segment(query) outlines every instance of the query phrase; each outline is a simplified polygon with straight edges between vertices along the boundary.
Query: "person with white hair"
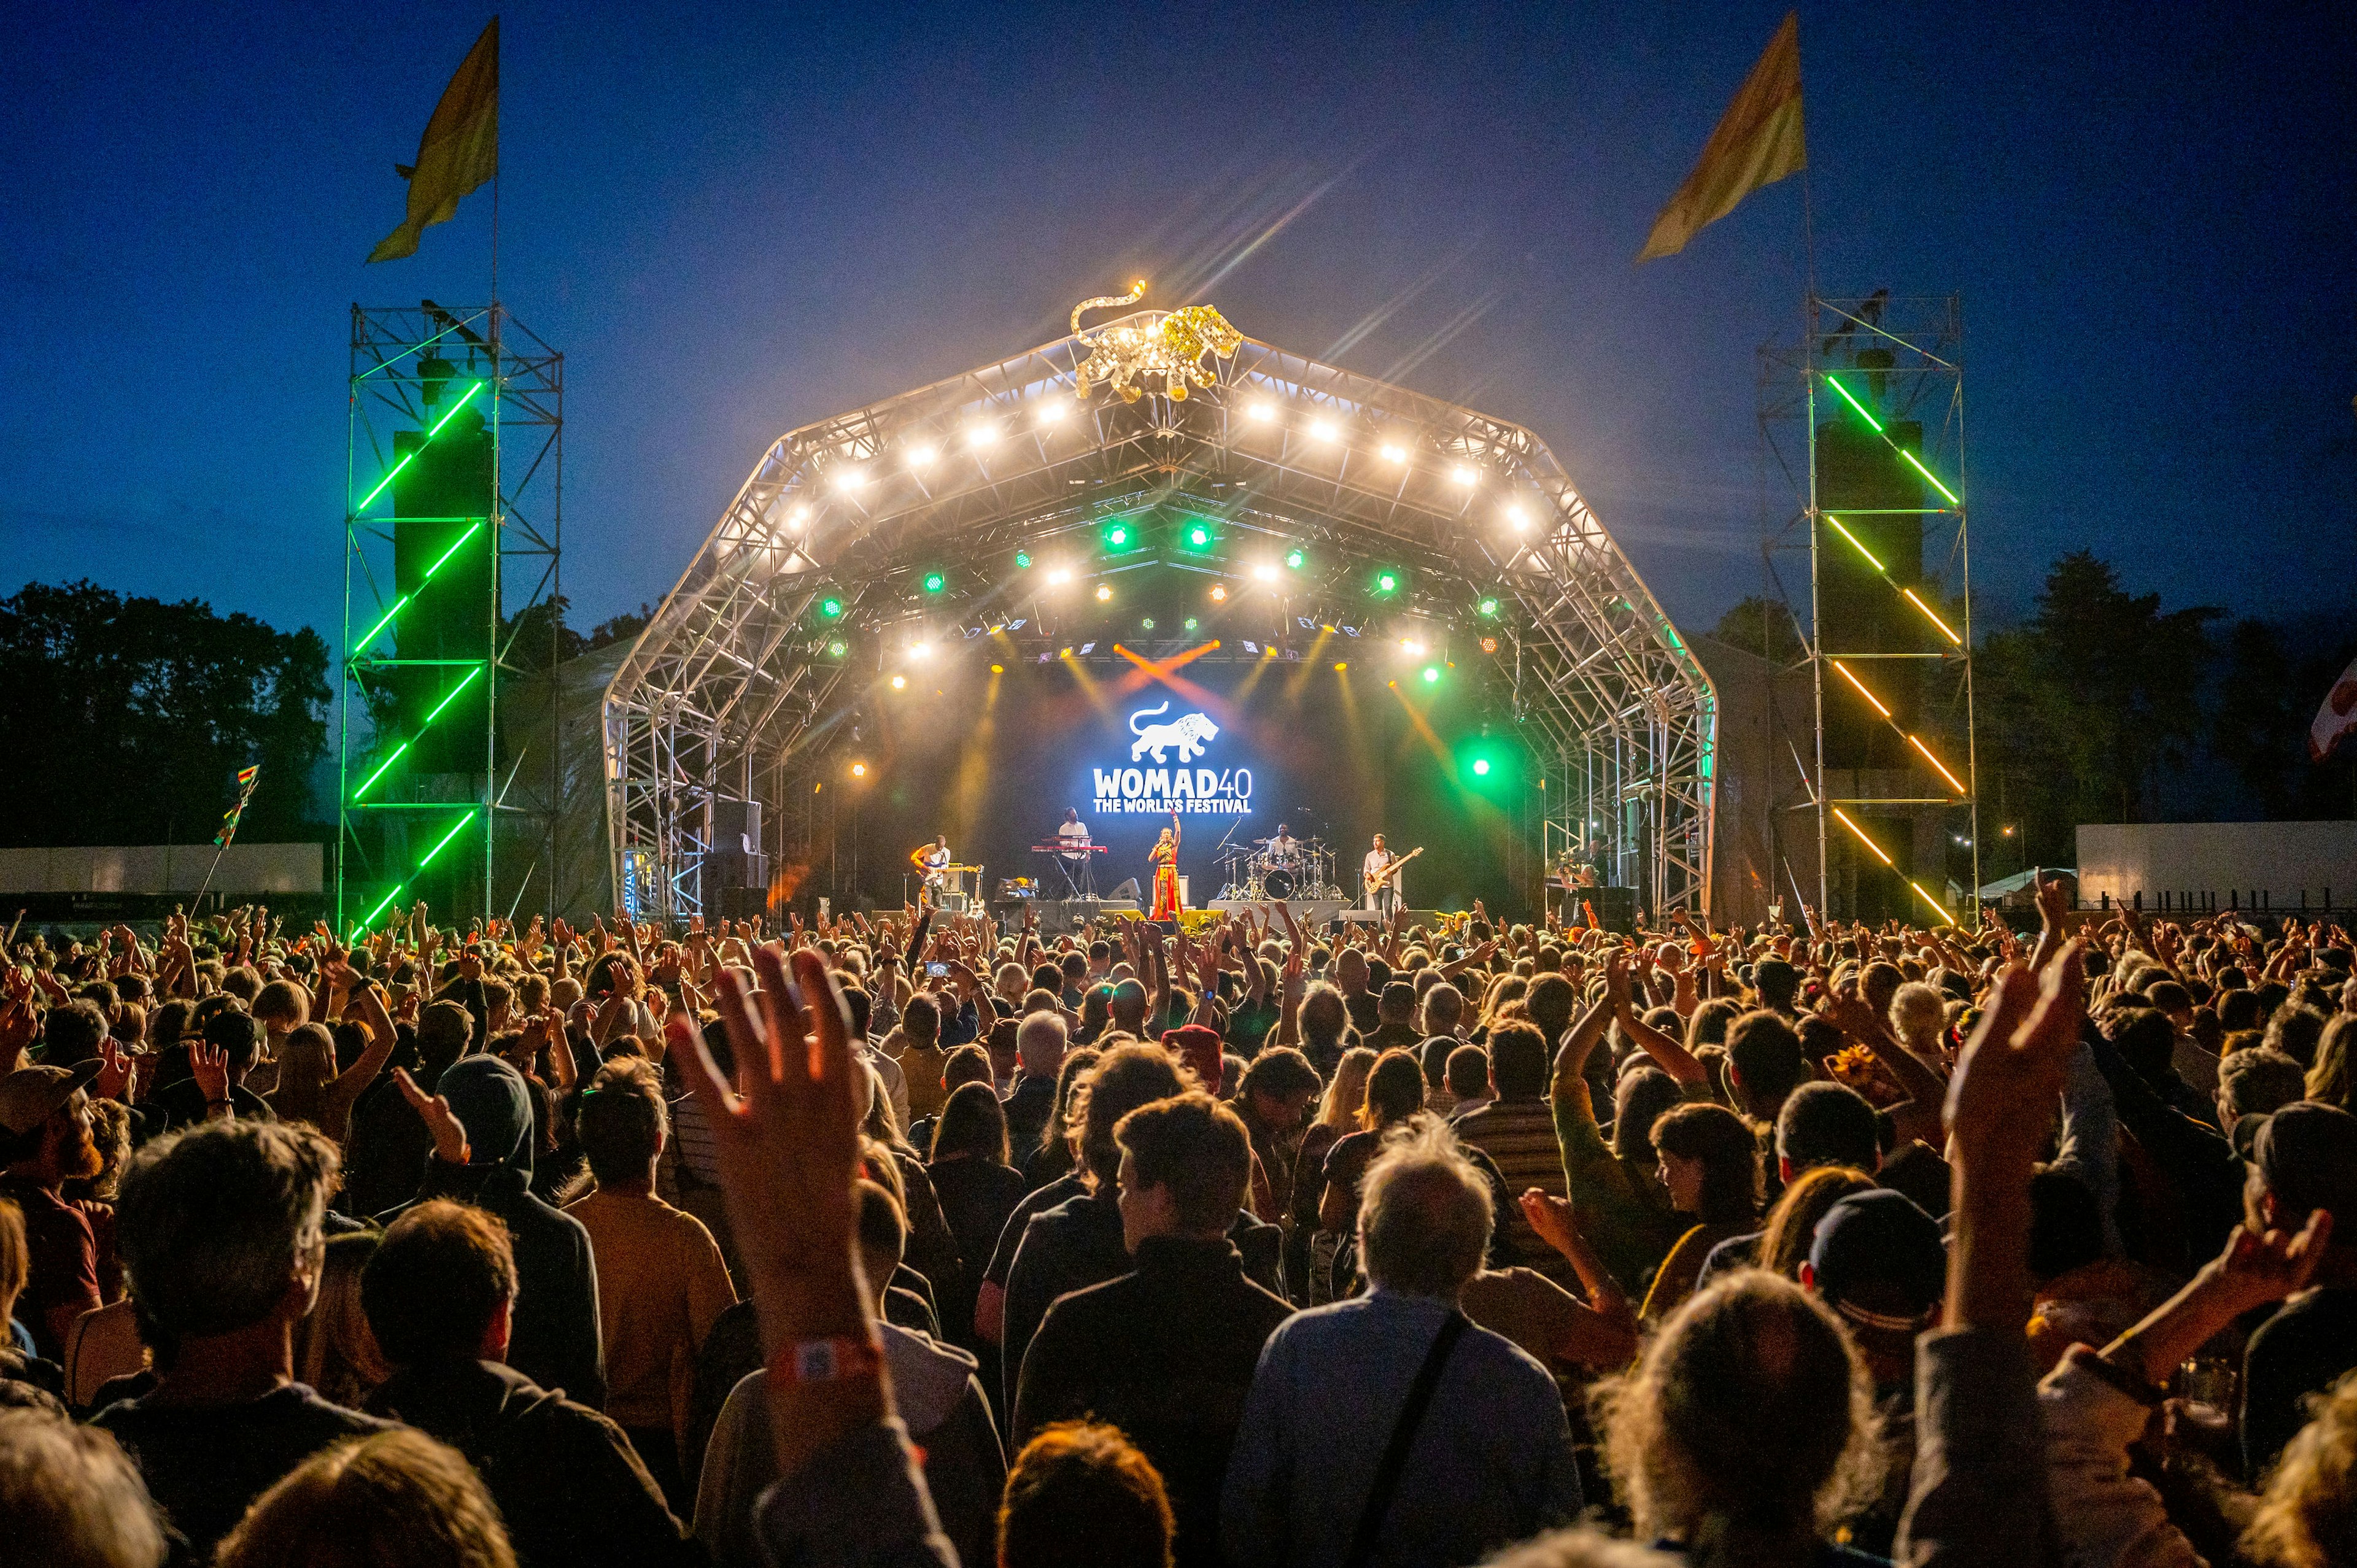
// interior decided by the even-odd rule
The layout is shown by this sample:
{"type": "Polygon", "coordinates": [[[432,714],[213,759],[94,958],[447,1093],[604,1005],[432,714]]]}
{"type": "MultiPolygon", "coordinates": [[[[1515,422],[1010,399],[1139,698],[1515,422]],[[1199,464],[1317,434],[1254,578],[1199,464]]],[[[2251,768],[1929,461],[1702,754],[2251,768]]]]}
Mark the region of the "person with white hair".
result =
{"type": "Polygon", "coordinates": [[[1014,1085],[1004,1102],[1010,1146],[1028,1155],[1039,1147],[1044,1131],[1056,1108],[1058,1081],[1070,1035],[1063,1017],[1054,1012],[1036,1012],[1022,1019],[1016,1036],[1019,1069],[1014,1085]]]}
{"type": "Polygon", "coordinates": [[[1372,1287],[1364,1294],[1295,1315],[1272,1334],[1254,1379],[1222,1497],[1222,1544],[1230,1562],[1332,1568],[1343,1563],[1465,1563],[1577,1517],[1583,1501],[1562,1402],[1548,1370],[1506,1338],[1473,1325],[1458,1308],[1458,1295],[1482,1266],[1495,1220],[1489,1181],[1443,1125],[1419,1121],[1395,1133],[1367,1168],[1358,1219],[1359,1256],[1372,1287]]]}

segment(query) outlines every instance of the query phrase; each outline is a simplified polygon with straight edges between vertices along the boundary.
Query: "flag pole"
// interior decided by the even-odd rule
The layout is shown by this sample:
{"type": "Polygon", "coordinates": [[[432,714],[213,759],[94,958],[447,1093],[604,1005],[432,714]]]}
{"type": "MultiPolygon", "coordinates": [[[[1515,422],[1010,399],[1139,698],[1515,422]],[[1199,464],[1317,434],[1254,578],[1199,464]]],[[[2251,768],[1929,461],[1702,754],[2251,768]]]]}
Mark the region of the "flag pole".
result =
{"type": "Polygon", "coordinates": [[[198,893],[192,902],[192,908],[200,910],[202,901],[227,847],[227,843],[217,843],[215,854],[198,893]]]}

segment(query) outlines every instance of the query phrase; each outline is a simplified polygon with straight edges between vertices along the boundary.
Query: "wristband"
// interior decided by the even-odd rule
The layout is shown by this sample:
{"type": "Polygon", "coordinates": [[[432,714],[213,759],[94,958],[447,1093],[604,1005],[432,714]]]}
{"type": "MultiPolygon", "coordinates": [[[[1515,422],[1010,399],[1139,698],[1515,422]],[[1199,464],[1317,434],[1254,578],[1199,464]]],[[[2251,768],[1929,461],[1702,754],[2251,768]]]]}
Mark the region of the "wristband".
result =
{"type": "Polygon", "coordinates": [[[872,1339],[845,1337],[800,1340],[792,1348],[783,1368],[789,1380],[799,1384],[815,1384],[876,1377],[880,1374],[884,1361],[881,1349],[872,1339]]]}

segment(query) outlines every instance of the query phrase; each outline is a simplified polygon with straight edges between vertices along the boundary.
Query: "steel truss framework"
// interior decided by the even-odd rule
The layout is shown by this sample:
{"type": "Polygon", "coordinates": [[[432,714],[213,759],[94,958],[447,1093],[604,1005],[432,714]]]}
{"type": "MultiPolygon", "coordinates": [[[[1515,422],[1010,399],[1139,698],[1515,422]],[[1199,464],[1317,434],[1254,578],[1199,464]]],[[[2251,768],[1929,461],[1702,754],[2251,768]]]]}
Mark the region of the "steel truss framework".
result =
{"type": "Polygon", "coordinates": [[[427,300],[416,307],[351,307],[339,769],[339,833],[335,870],[337,929],[372,922],[446,847],[479,854],[479,873],[458,879],[470,895],[454,913],[511,917],[535,871],[553,862],[556,812],[511,803],[527,765],[548,773],[547,801],[558,800],[557,703],[549,703],[547,736],[507,736],[507,766],[500,767],[500,703],[523,655],[554,665],[559,618],[529,613],[560,594],[564,358],[499,304],[447,308],[427,300]],[[492,513],[454,548],[487,553],[494,590],[483,607],[482,667],[489,677],[480,736],[480,771],[402,774],[386,772],[410,737],[375,729],[367,685],[372,673],[433,662],[385,653],[416,593],[405,597],[395,584],[391,479],[404,460],[393,451],[395,432],[429,432],[479,381],[492,442],[492,513]],[[545,655],[517,641],[533,628],[552,639],[545,655]],[[366,789],[380,774],[390,779],[382,789],[366,789]]]}
{"type": "MultiPolygon", "coordinates": [[[[608,687],[603,725],[608,822],[618,900],[646,914],[674,918],[707,908],[701,872],[718,800],[768,800],[782,844],[823,811],[814,760],[862,689],[852,667],[888,628],[914,617],[1005,624],[1030,586],[1009,584],[1015,555],[1123,513],[1172,501],[1217,519],[1221,528],[1300,541],[1340,564],[1381,560],[1405,569],[1418,612],[1470,627],[1483,600],[1522,739],[1541,760],[1548,843],[1577,832],[1656,909],[1707,909],[1717,723],[1714,687],[1644,584],[1541,441],[1525,428],[1246,338],[1210,387],[1178,400],[1157,392],[1132,404],[1102,389],[1076,403],[1074,371],[1088,350],[1070,337],[1000,362],[788,434],[767,450],[608,687]],[[948,592],[928,596],[916,574],[947,566],[948,592]]],[[[1227,574],[1247,587],[1234,564],[1159,557],[1159,564],[1227,574]]],[[[1144,564],[1104,559],[1086,569],[1099,577],[1144,564]]],[[[1150,331],[1163,312],[1124,318],[1150,331]]]]}
{"type": "MultiPolygon", "coordinates": [[[[1771,581],[1797,626],[1804,623],[1778,557],[1807,553],[1805,660],[1811,668],[1813,698],[1805,790],[1792,810],[1810,822],[1816,838],[1816,908],[1844,917],[1833,868],[1845,858],[1863,874],[1896,875],[1876,840],[1875,819],[1899,832],[1925,812],[1937,821],[1940,848],[1960,839],[1968,853],[1972,887],[1979,886],[1979,843],[1965,460],[1962,306],[1959,296],[1894,296],[1884,291],[1865,298],[1807,297],[1803,338],[1761,349],[1760,420],[1764,450],[1790,500],[1764,543],[1771,581]],[[1908,593],[1820,501],[1819,426],[1831,419],[1850,420],[1888,441],[1881,425],[1900,419],[1921,422],[1924,507],[1900,510],[1921,518],[1923,597],[1908,593]],[[1890,660],[1920,664],[1926,671],[1921,709],[1929,738],[1902,732],[1910,748],[1910,769],[1828,770],[1825,718],[1832,704],[1881,703],[1868,693],[1876,665],[1890,660]],[[1835,552],[1852,566],[1863,562],[1886,577],[1918,637],[1910,648],[1870,648],[1821,614],[1825,566],[1835,552]]],[[[1921,884],[1911,881],[1918,907],[1959,915],[1921,884]]]]}

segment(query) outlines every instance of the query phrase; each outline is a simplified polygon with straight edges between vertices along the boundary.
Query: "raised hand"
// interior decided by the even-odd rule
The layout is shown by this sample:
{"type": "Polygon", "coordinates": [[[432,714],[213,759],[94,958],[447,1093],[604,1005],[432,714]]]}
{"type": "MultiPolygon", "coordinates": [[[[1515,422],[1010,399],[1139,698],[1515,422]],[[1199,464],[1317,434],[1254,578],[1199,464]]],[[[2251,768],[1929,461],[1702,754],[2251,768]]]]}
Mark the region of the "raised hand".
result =
{"type": "Polygon", "coordinates": [[[1961,1055],[1949,1089],[1945,1121],[1961,1154],[2017,1157],[2025,1168],[2048,1136],[2051,1110],[2061,1090],[2070,1056],[2078,1045],[2084,1009],[2081,943],[2066,943],[2040,978],[2016,968],[2001,972],[1988,1007],[1961,1055]]]}
{"type": "Polygon", "coordinates": [[[129,1103],[135,1075],[135,1060],[121,1044],[110,1036],[101,1042],[102,1066],[91,1086],[92,1097],[129,1103]]]}
{"type": "Polygon", "coordinates": [[[459,1166],[470,1163],[471,1150],[464,1126],[455,1115],[446,1096],[427,1094],[418,1086],[404,1068],[393,1069],[393,1080],[405,1101],[418,1113],[433,1138],[436,1159],[459,1166]]]}
{"type": "Polygon", "coordinates": [[[188,1048],[193,1079],[203,1094],[209,1112],[218,1107],[226,1115],[230,1109],[230,1084],[225,1049],[197,1040],[190,1042],[188,1048]]]}

